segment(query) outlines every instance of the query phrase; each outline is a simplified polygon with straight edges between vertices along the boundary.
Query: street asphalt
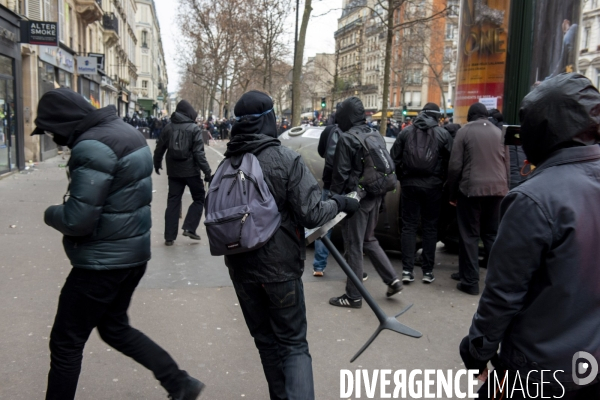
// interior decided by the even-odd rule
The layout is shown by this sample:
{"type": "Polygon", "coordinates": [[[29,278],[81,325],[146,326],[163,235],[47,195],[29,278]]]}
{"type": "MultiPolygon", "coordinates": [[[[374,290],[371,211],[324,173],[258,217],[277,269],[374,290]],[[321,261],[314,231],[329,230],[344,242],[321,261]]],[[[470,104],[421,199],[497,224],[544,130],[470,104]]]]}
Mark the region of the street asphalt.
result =
{"type": "MultiPolygon", "coordinates": [[[[129,314],[133,326],[144,332],[173,355],[181,367],[208,385],[200,399],[268,399],[268,392],[258,353],[247,329],[222,257],[211,257],[203,223],[199,229],[202,240],[194,241],[180,235],[172,247],[165,247],[163,239],[164,217],[167,195],[166,169],[159,175],[153,174],[153,202],[152,257],[145,275],[134,295],[129,314]]],[[[340,369],[377,369],[431,369],[454,370],[464,368],[458,352],[459,341],[466,335],[479,298],[458,292],[449,275],[457,270],[457,256],[446,252],[441,243],[436,257],[435,282],[429,285],[421,283],[421,273],[417,270],[415,283],[406,286],[402,293],[388,300],[385,295],[386,288],[368,260],[364,269],[371,276],[365,285],[386,313],[395,315],[411,303],[415,305],[399,321],[423,333],[423,338],[415,339],[385,330],[359,359],[350,364],[350,359],[373,333],[379,322],[365,302],[362,309],[351,310],[329,306],[328,298],[344,294],[345,276],[331,256],[323,278],[312,277],[313,250],[308,251],[304,281],[308,320],[308,339],[313,361],[316,399],[340,399],[340,369]]],[[[59,156],[24,171],[0,179],[0,344],[0,400],[44,399],[49,362],[48,338],[53,322],[60,290],[71,268],[62,248],[60,234],[43,223],[43,212],[49,205],[61,203],[67,184],[65,169],[66,160],[59,156]]],[[[83,365],[76,399],[163,399],[168,396],[150,372],[105,344],[94,331],[85,348],[83,365]]],[[[206,154],[214,172],[225,150],[225,143],[219,142],[206,149],[206,154]]],[[[400,253],[390,252],[389,256],[396,270],[401,273],[400,253]]],[[[192,200],[187,190],[184,199],[184,212],[192,200]]],[[[481,271],[481,283],[485,278],[485,270],[481,271]]]]}

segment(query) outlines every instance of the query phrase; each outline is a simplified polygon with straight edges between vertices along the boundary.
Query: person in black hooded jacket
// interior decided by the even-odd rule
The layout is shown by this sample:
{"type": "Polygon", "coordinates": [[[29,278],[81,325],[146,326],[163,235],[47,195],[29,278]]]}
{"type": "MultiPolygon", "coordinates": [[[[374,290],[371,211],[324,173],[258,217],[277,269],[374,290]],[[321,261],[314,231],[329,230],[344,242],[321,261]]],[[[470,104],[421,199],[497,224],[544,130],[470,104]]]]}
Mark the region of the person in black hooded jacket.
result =
{"type": "Polygon", "coordinates": [[[266,183],[277,204],[281,217],[281,225],[270,240],[259,249],[239,254],[224,256],[247,325],[259,352],[268,384],[271,399],[314,399],[314,391],[311,359],[306,338],[307,326],[303,287],[301,278],[304,269],[305,251],[304,228],[314,228],[332,219],[339,211],[354,212],[359,206],[358,201],[335,195],[332,200],[321,201],[321,192],[317,183],[299,154],[281,144],[277,137],[277,128],[272,99],[263,92],[251,91],[244,94],[235,105],[234,112],[237,117],[231,132],[231,140],[227,145],[226,157],[232,157],[248,153],[255,155],[260,163],[266,183]]]}
{"type": "Polygon", "coordinates": [[[142,333],[129,325],[127,311],[134,291],[145,272],[150,255],[150,241],[152,185],[152,157],[146,141],[141,133],[118,117],[114,105],[97,110],[80,95],[69,89],[55,89],[43,95],[39,103],[34,134],[49,134],[57,144],[71,148],[71,156],[68,162],[70,180],[67,200],[61,205],[48,207],[44,216],[45,223],[63,234],[63,245],[73,267],[61,291],[55,320],[50,336],[51,363],[46,394],[46,400],[67,400],[74,399],[81,368],[83,348],[93,329],[97,328],[101,338],[109,345],[151,370],[174,400],[196,399],[204,384],[182,371],[168,353],[142,333]]]}
{"type": "MultiPolygon", "coordinates": [[[[361,208],[356,214],[342,221],[342,233],[344,241],[346,261],[358,277],[363,277],[363,251],[369,258],[383,281],[388,287],[386,295],[391,296],[400,292],[403,287],[391,263],[375,237],[374,231],[378,221],[379,211],[383,198],[367,195],[361,202],[361,208]]],[[[367,124],[363,102],[358,97],[352,97],[345,100],[336,114],[336,121],[342,133],[339,138],[335,153],[333,166],[332,181],[330,189],[334,195],[343,195],[354,191],[359,192],[359,180],[364,169],[363,158],[363,146],[357,137],[348,131],[352,130],[359,135],[364,135],[372,130],[367,124]]],[[[346,286],[346,293],[341,296],[331,298],[329,302],[332,306],[355,308],[362,308],[362,295],[348,278],[346,286]]]]}
{"type": "Polygon", "coordinates": [[[198,114],[187,101],[181,100],[171,118],[171,123],[164,128],[156,144],[154,155],[154,167],[157,175],[162,167],[162,159],[166,151],[166,159],[169,190],[167,207],[165,213],[165,228],[164,237],[166,246],[173,245],[177,235],[181,205],[181,201],[186,185],[190,190],[193,201],[188,210],[183,225],[183,235],[195,240],[200,240],[200,236],[196,232],[199,225],[203,210],[205,198],[204,184],[200,176],[200,170],[204,173],[205,181],[210,182],[211,170],[205,156],[201,130],[195,122],[198,114]]]}

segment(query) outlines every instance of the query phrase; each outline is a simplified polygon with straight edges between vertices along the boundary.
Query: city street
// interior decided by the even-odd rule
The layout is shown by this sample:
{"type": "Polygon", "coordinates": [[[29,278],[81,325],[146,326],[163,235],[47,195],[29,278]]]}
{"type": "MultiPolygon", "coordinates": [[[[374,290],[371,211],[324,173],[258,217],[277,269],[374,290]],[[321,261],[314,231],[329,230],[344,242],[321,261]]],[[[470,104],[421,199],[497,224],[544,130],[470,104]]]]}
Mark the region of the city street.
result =
{"type": "MultiPolygon", "coordinates": [[[[222,257],[211,257],[203,223],[198,231],[202,238],[199,242],[179,235],[173,247],[165,247],[163,237],[164,217],[167,195],[166,169],[164,165],[160,176],[153,174],[153,202],[152,257],[145,276],[134,295],[130,311],[131,323],[169,351],[181,367],[208,385],[200,399],[226,400],[242,398],[256,400],[268,399],[268,392],[258,353],[246,326],[222,257]]],[[[367,260],[365,270],[370,275],[366,286],[387,313],[393,316],[413,302],[413,308],[398,320],[423,333],[423,338],[415,339],[385,330],[358,360],[351,364],[349,360],[372,334],[379,323],[366,303],[357,311],[329,306],[328,299],[344,292],[345,276],[331,256],[323,278],[313,278],[312,273],[313,248],[308,251],[304,280],[308,319],[308,339],[313,361],[316,399],[340,399],[340,369],[377,369],[433,369],[452,370],[464,368],[457,349],[460,341],[467,333],[479,297],[467,295],[456,290],[450,274],[457,271],[457,255],[447,253],[441,243],[438,248],[434,284],[421,284],[421,271],[416,269],[416,280],[399,295],[387,300],[385,294],[386,287],[367,260]]],[[[0,181],[0,234],[2,239],[0,265],[0,376],[0,399],[15,400],[43,399],[49,364],[49,336],[61,287],[71,268],[62,247],[60,234],[43,223],[43,212],[48,206],[61,202],[67,187],[65,168],[67,161],[59,155],[28,170],[10,175],[0,181]]],[[[105,344],[94,331],[86,345],[77,396],[80,400],[127,399],[165,399],[167,394],[150,372],[105,344]]],[[[214,172],[226,145],[221,142],[204,150],[214,172]]],[[[400,253],[388,253],[396,270],[401,273],[400,253]]],[[[188,191],[184,198],[184,213],[191,201],[188,191]]],[[[481,281],[485,280],[485,270],[481,271],[481,281]]],[[[148,141],[152,149],[155,141],[148,141]]]]}

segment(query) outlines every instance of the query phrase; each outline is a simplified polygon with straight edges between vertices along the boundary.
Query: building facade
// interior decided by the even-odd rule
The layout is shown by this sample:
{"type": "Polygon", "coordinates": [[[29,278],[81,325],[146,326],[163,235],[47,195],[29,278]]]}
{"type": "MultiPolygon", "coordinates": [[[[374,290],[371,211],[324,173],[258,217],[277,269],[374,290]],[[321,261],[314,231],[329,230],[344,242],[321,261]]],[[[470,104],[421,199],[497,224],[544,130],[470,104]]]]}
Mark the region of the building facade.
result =
{"type": "Polygon", "coordinates": [[[583,12],[579,35],[580,39],[579,48],[580,48],[579,65],[579,71],[590,79],[596,87],[600,88],[600,1],[596,0],[591,0],[583,3],[583,12]]]}
{"type": "Polygon", "coordinates": [[[137,0],[136,33],[139,39],[136,52],[138,76],[136,90],[139,96],[138,102],[145,116],[162,116],[167,114],[168,96],[167,87],[168,83],[165,59],[161,37],[161,33],[154,2],[153,0],[137,0]]]}
{"type": "Polygon", "coordinates": [[[79,93],[97,108],[114,105],[120,117],[130,117],[144,107],[140,99],[152,99],[158,110],[166,108],[164,103],[156,101],[166,99],[167,75],[153,0],[0,0],[0,117],[4,119],[0,130],[0,174],[24,168],[27,163],[44,160],[57,154],[58,149],[50,137],[38,135],[31,137],[37,112],[37,105],[41,96],[50,90],[61,87],[69,88],[79,93]],[[58,22],[58,46],[46,46],[18,43],[19,20],[58,22]],[[150,93],[142,93],[143,84],[140,75],[143,67],[141,49],[143,38],[148,45],[150,64],[154,66],[149,78],[144,74],[144,79],[152,80],[150,93]],[[78,73],[77,57],[93,57],[97,64],[97,74],[78,73]],[[143,29],[139,29],[137,15],[139,7],[151,9],[147,36],[142,38],[143,29]]]}

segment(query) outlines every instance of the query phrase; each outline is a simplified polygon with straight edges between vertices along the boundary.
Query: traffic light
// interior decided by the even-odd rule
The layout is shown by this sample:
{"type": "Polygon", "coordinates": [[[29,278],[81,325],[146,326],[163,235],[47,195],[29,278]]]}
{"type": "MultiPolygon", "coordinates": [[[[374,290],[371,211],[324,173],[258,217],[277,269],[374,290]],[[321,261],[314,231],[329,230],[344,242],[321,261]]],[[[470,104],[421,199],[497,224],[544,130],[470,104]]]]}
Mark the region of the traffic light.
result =
{"type": "Polygon", "coordinates": [[[405,103],[403,106],[402,114],[405,116],[407,115],[407,107],[405,103]]]}
{"type": "Polygon", "coordinates": [[[321,105],[322,109],[325,109],[326,107],[326,99],[327,98],[323,97],[321,99],[321,105]]]}

